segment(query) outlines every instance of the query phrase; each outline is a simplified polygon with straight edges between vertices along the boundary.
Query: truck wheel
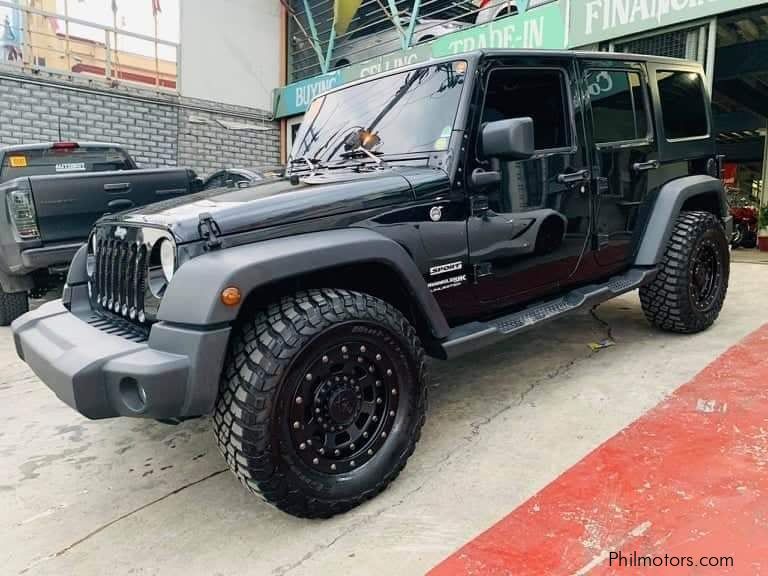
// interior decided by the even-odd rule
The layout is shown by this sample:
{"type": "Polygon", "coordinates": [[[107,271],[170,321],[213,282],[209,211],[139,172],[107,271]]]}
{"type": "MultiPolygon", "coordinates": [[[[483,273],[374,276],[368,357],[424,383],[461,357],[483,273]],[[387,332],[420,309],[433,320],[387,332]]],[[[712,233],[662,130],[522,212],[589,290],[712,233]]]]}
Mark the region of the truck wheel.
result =
{"type": "Polygon", "coordinates": [[[0,288],[0,326],[8,326],[17,318],[26,313],[29,309],[27,292],[15,292],[9,293],[0,288]]]}
{"type": "Polygon", "coordinates": [[[403,469],[419,438],[426,411],[426,356],[414,329],[398,309],[370,295],[337,289],[303,291],[285,298],[241,322],[232,335],[213,421],[217,442],[231,469],[248,489],[285,512],[301,517],[327,517],[349,510],[382,491],[403,469]]]}
{"type": "Polygon", "coordinates": [[[641,304],[647,319],[658,328],[679,333],[695,333],[708,328],[719,315],[727,292],[729,277],[730,256],[725,232],[717,217],[705,212],[683,212],[679,216],[666,250],[660,271],[654,281],[640,288],[641,304]]]}

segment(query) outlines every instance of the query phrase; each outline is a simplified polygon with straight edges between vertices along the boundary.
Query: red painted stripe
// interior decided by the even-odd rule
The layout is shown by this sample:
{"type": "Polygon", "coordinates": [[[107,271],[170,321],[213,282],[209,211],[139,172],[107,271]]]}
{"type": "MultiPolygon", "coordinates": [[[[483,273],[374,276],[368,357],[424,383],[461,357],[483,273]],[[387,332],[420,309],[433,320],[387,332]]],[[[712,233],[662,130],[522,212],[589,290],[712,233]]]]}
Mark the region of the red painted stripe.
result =
{"type": "Polygon", "coordinates": [[[431,576],[466,575],[491,575],[654,574],[768,574],[768,548],[768,324],[725,353],[673,395],[583,459],[519,508],[433,569],[431,576]],[[691,556],[696,563],[701,556],[733,556],[733,568],[686,567],[624,568],[608,565],[608,553],[620,550],[626,557],[632,554],[658,556],[691,556]]]}

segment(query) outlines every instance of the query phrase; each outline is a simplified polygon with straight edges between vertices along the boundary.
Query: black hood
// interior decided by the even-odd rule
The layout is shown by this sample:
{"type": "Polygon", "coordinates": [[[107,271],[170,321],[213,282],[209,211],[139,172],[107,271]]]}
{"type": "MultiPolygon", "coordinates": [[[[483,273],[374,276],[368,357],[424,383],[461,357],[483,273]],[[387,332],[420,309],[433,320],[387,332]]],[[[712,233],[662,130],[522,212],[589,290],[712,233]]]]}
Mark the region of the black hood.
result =
{"type": "Polygon", "coordinates": [[[181,243],[200,239],[199,215],[207,213],[214,219],[223,235],[339,214],[374,209],[413,200],[413,188],[410,181],[412,175],[418,183],[425,180],[446,181],[446,174],[440,169],[397,167],[397,168],[360,172],[350,170],[325,172],[301,179],[300,183],[292,184],[288,178],[270,180],[244,188],[224,188],[214,189],[142,207],[105,218],[106,221],[143,225],[161,226],[169,229],[181,243]]]}

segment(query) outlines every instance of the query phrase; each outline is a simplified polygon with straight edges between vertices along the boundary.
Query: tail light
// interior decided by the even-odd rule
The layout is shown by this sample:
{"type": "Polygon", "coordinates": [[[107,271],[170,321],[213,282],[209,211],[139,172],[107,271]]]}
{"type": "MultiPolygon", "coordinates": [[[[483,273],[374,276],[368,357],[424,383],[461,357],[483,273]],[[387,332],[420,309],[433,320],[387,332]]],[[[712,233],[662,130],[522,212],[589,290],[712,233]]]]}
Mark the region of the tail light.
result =
{"type": "Polygon", "coordinates": [[[36,240],[40,239],[40,235],[37,222],[35,209],[31,194],[31,191],[23,189],[15,189],[8,192],[6,198],[11,221],[14,229],[14,232],[18,240],[36,240]]]}

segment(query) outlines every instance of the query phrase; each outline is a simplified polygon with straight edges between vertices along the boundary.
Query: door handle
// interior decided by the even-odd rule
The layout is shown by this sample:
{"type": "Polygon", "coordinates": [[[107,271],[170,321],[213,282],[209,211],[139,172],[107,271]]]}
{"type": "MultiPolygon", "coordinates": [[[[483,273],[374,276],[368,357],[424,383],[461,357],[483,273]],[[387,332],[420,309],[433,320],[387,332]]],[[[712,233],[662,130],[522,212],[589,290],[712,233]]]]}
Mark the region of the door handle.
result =
{"type": "Polygon", "coordinates": [[[130,200],[126,199],[118,199],[108,202],[107,207],[111,210],[115,210],[120,211],[129,209],[134,207],[134,202],[130,200]]]}
{"type": "Polygon", "coordinates": [[[633,164],[633,171],[639,172],[651,170],[659,168],[660,164],[658,160],[651,160],[646,162],[638,162],[633,164]]]}
{"type": "Polygon", "coordinates": [[[132,187],[130,183],[110,183],[103,186],[104,191],[111,193],[115,193],[125,191],[130,191],[132,187]]]}
{"type": "Polygon", "coordinates": [[[583,169],[578,171],[570,173],[562,173],[557,176],[557,181],[562,184],[570,184],[588,181],[591,177],[591,172],[587,169],[583,169]]]}

